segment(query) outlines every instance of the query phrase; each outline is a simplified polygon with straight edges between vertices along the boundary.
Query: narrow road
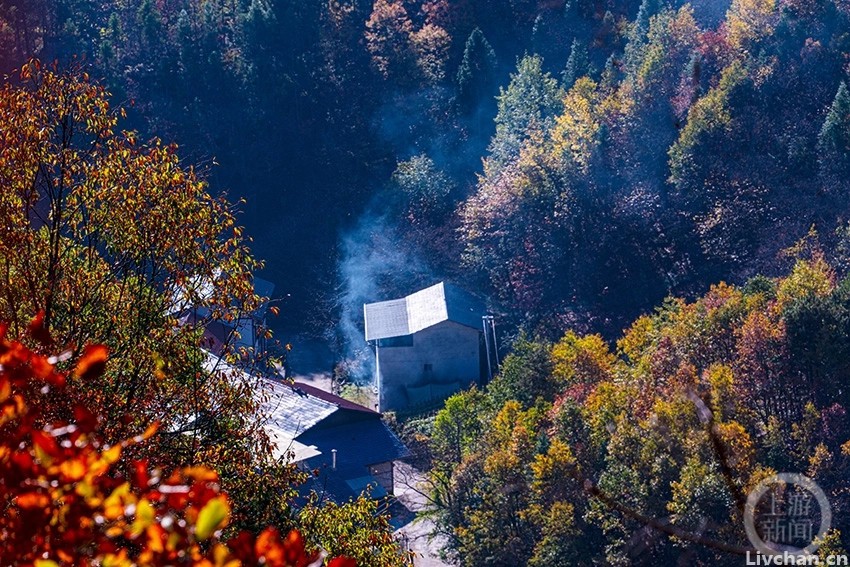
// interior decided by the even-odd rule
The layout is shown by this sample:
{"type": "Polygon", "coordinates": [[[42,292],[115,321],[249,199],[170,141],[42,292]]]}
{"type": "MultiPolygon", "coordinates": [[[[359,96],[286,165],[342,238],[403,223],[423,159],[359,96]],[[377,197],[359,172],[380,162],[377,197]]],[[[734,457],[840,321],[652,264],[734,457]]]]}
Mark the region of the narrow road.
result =
{"type": "Polygon", "coordinates": [[[395,462],[395,495],[398,501],[397,510],[393,510],[393,525],[397,527],[395,533],[397,537],[405,540],[408,548],[416,554],[414,561],[415,567],[452,567],[452,564],[440,559],[440,551],[445,548],[445,539],[441,537],[431,537],[435,527],[431,520],[423,518],[417,518],[416,513],[428,508],[429,502],[423,491],[422,483],[424,476],[422,472],[403,462],[395,462]]]}

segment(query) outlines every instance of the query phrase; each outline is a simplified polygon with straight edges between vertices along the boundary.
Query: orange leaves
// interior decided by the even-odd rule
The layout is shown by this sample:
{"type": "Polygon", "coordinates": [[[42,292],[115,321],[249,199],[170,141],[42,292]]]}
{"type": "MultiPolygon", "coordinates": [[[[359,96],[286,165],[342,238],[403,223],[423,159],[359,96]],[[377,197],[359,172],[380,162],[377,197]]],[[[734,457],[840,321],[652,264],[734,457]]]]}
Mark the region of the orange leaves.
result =
{"type": "Polygon", "coordinates": [[[29,492],[16,497],[14,500],[15,505],[20,508],[25,510],[36,509],[42,509],[47,507],[49,503],[49,500],[47,496],[41,493],[35,492],[29,492]]]}
{"type": "Polygon", "coordinates": [[[300,533],[294,530],[288,534],[285,540],[281,541],[278,532],[273,528],[268,528],[259,535],[256,541],[255,548],[256,557],[263,557],[269,567],[307,567],[319,558],[319,554],[315,553],[311,555],[305,553],[305,543],[300,533]]]}
{"type": "MultiPolygon", "coordinates": [[[[0,552],[1,565],[37,564],[47,567],[61,564],[144,565],[182,565],[228,567],[263,565],[286,567],[307,567],[321,558],[318,552],[307,553],[304,538],[295,530],[282,540],[274,529],[268,529],[257,538],[245,532],[233,540],[232,547],[216,540],[232,516],[229,497],[220,492],[218,473],[204,467],[192,467],[176,471],[163,481],[159,471],[150,471],[146,462],[131,463],[131,480],[126,480],[115,468],[124,447],[147,441],[156,431],[155,425],[133,438],[102,450],[93,433],[97,418],[83,406],[75,406],[73,413],[78,423],[52,423],[40,430],[33,425],[43,418],[40,406],[26,407],[24,393],[29,382],[45,380],[62,388],[54,368],[46,359],[18,343],[0,342],[0,394],[6,407],[14,400],[17,410],[8,414],[6,421],[14,420],[0,438],[0,508],[7,510],[0,518],[0,532],[5,536],[0,552]]],[[[75,376],[90,378],[102,372],[108,358],[105,347],[89,346],[76,366],[75,376]]],[[[353,567],[353,561],[342,557],[330,563],[336,567],[353,567]]]]}
{"type": "Polygon", "coordinates": [[[86,463],[81,459],[78,458],[65,461],[60,464],[59,468],[64,481],[67,482],[76,482],[82,479],[85,475],[87,471],[86,463]]]}
{"type": "Polygon", "coordinates": [[[85,349],[82,356],[77,365],[74,372],[77,377],[85,380],[99,377],[104,372],[108,353],[107,347],[100,345],[88,345],[85,349]]]}

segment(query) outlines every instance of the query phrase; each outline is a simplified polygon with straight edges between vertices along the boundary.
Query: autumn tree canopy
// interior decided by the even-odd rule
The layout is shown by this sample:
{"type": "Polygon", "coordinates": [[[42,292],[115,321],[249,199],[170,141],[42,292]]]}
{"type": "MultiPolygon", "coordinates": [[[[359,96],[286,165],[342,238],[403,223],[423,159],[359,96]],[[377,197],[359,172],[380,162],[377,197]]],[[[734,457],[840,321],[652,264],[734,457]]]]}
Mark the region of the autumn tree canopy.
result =
{"type": "MultiPolygon", "coordinates": [[[[437,520],[461,565],[481,565],[493,557],[511,565],[672,563],[685,557],[692,561],[734,564],[749,548],[741,514],[747,495],[763,479],[780,471],[801,471],[823,487],[834,511],[847,509],[847,470],[850,460],[847,426],[848,333],[849,279],[838,280],[833,269],[816,250],[810,257],[798,257],[787,275],[776,279],[757,277],[741,287],[719,283],[694,302],[671,298],[651,314],[637,318],[612,347],[599,335],[579,335],[571,331],[554,343],[520,337],[497,377],[483,390],[473,389],[451,397],[430,425],[431,486],[437,520]]],[[[841,553],[849,527],[842,514],[836,514],[821,554],[841,553]]]]}
{"type": "MultiPolygon", "coordinates": [[[[156,423],[140,434],[115,444],[105,444],[97,432],[98,418],[87,406],[63,395],[74,383],[99,379],[107,364],[107,349],[101,345],[88,345],[70,373],[57,370],[52,359],[6,337],[7,326],[0,326],[0,500],[4,513],[0,522],[4,543],[0,552],[3,565],[35,565],[39,567],[100,564],[120,566],[143,565],[268,565],[280,567],[302,567],[321,559],[320,550],[306,550],[303,536],[295,529],[283,538],[273,526],[256,536],[244,531],[225,545],[220,538],[231,517],[231,500],[220,490],[217,472],[203,466],[184,467],[166,475],[161,468],[151,468],[147,460],[133,461],[125,471],[118,470],[122,454],[134,446],[144,445],[157,433],[156,423]],[[57,400],[46,414],[44,405],[32,402],[47,391],[57,400]],[[68,421],[56,417],[56,412],[74,417],[68,421]]],[[[46,347],[49,335],[40,318],[33,322],[29,332],[46,347]]],[[[330,558],[327,567],[355,567],[357,563],[349,557],[330,558]]]]}
{"type": "MultiPolygon", "coordinates": [[[[79,69],[66,71],[32,60],[0,89],[0,298],[0,315],[5,333],[45,352],[57,353],[54,361],[63,371],[86,364],[84,345],[100,344],[112,354],[83,380],[61,380],[63,389],[29,387],[26,402],[38,408],[39,426],[62,423],[117,449],[106,453],[107,463],[96,452],[80,456],[100,474],[130,475],[136,464],[174,482],[197,482],[204,500],[189,510],[192,522],[214,496],[210,483],[219,483],[229,495],[227,537],[247,529],[256,536],[269,524],[285,534],[298,526],[308,546],[355,558],[361,566],[385,567],[407,563],[407,556],[392,537],[388,519],[367,495],[332,507],[310,494],[296,504],[299,487],[308,476],[284,459],[276,461],[261,426],[257,383],[250,373],[232,372],[205,364],[207,348],[223,349],[222,356],[248,369],[269,363],[261,354],[235,345],[233,333],[222,345],[203,338],[207,325],[232,322],[267,300],[253,293],[253,272],[260,268],[236,219],[237,208],[223,197],[213,196],[198,170],[181,162],[176,146],[154,139],[143,143],[134,131],[121,129],[126,111],[111,106],[108,92],[79,69]],[[144,443],[121,443],[145,430],[144,443]]],[[[18,537],[29,538],[25,529],[41,529],[49,517],[35,518],[15,528],[18,537]]],[[[141,500],[121,489],[110,502],[139,506],[141,500]]],[[[151,535],[154,554],[167,536],[151,535]]],[[[59,451],[55,440],[42,447],[38,435],[34,446],[59,451]]],[[[82,475],[64,480],[83,490],[82,475]]],[[[84,511],[90,518],[100,513],[97,502],[84,511]]],[[[83,546],[77,552],[94,559],[94,548],[83,546]]],[[[122,485],[109,481],[103,499],[122,485]]],[[[75,536],[98,544],[91,531],[75,536]]],[[[135,523],[135,538],[150,526],[135,523]]],[[[261,539],[272,545],[277,536],[266,534],[261,539]]],[[[167,506],[185,507],[186,502],[168,501],[167,506]]],[[[212,551],[221,565],[225,555],[212,551]]],[[[59,528],[72,529],[64,519],[59,528]]],[[[175,542],[168,553],[178,552],[175,542]]]]}

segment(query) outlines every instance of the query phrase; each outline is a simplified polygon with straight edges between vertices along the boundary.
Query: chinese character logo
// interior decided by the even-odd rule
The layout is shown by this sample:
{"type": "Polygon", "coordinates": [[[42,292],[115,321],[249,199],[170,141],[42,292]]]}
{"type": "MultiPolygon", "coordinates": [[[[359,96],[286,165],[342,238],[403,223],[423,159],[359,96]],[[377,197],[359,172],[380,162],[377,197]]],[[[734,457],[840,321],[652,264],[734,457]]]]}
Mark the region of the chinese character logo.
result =
{"type": "Polygon", "coordinates": [[[831,508],[825,493],[812,479],[796,473],[781,473],[763,479],[748,496],[744,516],[744,522],[747,535],[756,550],[765,555],[781,554],[786,552],[797,555],[810,555],[816,551],[831,525],[831,508]]]}

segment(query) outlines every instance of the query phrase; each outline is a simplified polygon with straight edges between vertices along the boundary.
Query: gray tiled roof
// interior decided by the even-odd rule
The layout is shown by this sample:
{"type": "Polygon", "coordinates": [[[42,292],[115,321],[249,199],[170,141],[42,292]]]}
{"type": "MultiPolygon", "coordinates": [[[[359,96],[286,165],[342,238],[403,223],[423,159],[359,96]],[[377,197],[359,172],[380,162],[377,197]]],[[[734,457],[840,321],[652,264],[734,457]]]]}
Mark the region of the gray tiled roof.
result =
{"type": "Polygon", "coordinates": [[[435,285],[416,292],[404,298],[366,304],[364,305],[365,335],[367,341],[409,335],[445,321],[451,321],[477,329],[481,326],[481,318],[484,313],[483,305],[471,295],[451,285],[441,282],[435,285]]]}
{"type": "Polygon", "coordinates": [[[272,427],[284,435],[293,439],[335,412],[339,408],[336,404],[310,395],[297,387],[266,379],[261,382],[269,398],[263,402],[263,410],[268,416],[267,427],[272,427]]]}
{"type": "Polygon", "coordinates": [[[256,377],[229,364],[214,354],[207,352],[204,364],[205,369],[209,372],[217,371],[230,375],[241,374],[241,379],[254,382],[256,388],[254,394],[261,405],[260,412],[264,417],[263,427],[277,448],[273,455],[278,458],[291,451],[295,453],[293,463],[320,454],[315,448],[299,443],[295,438],[338,410],[339,406],[331,401],[310,395],[299,388],[264,377],[256,377]]]}

